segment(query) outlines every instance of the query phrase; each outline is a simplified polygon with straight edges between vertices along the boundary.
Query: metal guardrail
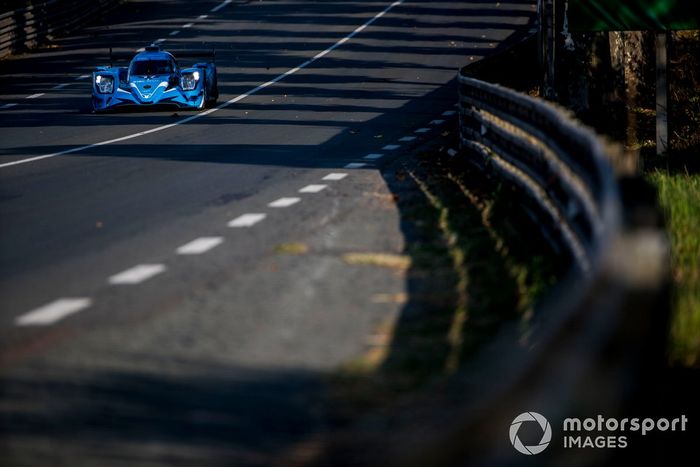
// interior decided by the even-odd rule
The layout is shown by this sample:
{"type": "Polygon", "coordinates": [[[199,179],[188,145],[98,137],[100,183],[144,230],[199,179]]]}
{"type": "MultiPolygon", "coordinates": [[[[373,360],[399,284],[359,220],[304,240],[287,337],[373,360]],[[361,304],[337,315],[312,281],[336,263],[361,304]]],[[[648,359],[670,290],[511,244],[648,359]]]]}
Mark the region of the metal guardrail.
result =
{"type": "MultiPolygon", "coordinates": [[[[366,465],[387,467],[528,466],[546,467],[615,465],[615,449],[566,449],[563,444],[563,422],[565,418],[625,417],[654,416],[656,407],[639,404],[655,397],[644,389],[653,386],[665,363],[669,302],[669,247],[653,189],[639,178],[625,172],[621,152],[576,121],[567,111],[545,101],[469,77],[464,70],[460,73],[460,160],[466,161],[494,183],[510,185],[516,194],[512,199],[513,209],[526,209],[546,240],[570,259],[571,270],[535,308],[533,316],[503,324],[497,334],[447,383],[443,383],[441,394],[427,394],[413,403],[426,408],[396,415],[389,435],[380,421],[376,432],[363,425],[365,433],[350,432],[336,441],[339,458],[352,460],[333,465],[366,465]],[[516,451],[509,437],[509,429],[515,418],[526,411],[544,415],[552,426],[552,441],[543,453],[527,456],[516,451]],[[367,455],[358,455],[356,446],[362,446],[367,455]]],[[[656,449],[652,440],[629,439],[637,453],[656,449]]],[[[574,435],[599,435],[585,432],[574,435]]]]}
{"type": "Polygon", "coordinates": [[[31,48],[52,39],[58,35],[70,32],[84,25],[97,15],[106,13],[118,4],[122,0],[50,0],[24,8],[0,14],[0,58],[31,48]]]}
{"type": "MultiPolygon", "coordinates": [[[[670,273],[670,250],[653,189],[634,174],[623,173],[622,151],[576,121],[569,112],[543,100],[470,77],[462,70],[459,77],[461,155],[491,179],[510,185],[518,194],[512,205],[529,211],[547,240],[571,257],[572,270],[539,305],[524,337],[523,322],[505,326],[489,347],[477,356],[458,386],[466,388],[465,400],[472,401],[444,418],[432,439],[391,459],[397,465],[538,465],[598,465],[611,461],[612,451],[564,449],[561,440],[561,424],[566,417],[630,416],[631,399],[644,400],[644,385],[653,381],[664,362],[669,308],[670,273]],[[556,439],[545,453],[535,456],[522,456],[509,444],[508,429],[515,416],[530,410],[544,414],[552,424],[556,439]]],[[[643,407],[652,416],[654,408],[643,407]]],[[[421,432],[431,430],[426,423],[421,432]]]]}
{"type": "Polygon", "coordinates": [[[460,75],[460,138],[463,149],[471,152],[481,167],[514,184],[534,202],[535,213],[544,223],[548,237],[560,240],[560,244],[572,255],[579,270],[589,274],[599,259],[599,252],[621,227],[620,195],[611,162],[613,147],[602,143],[596,135],[579,124],[565,111],[543,101],[503,87],[460,75]]]}
{"type": "MultiPolygon", "coordinates": [[[[555,445],[547,455],[525,460],[510,447],[503,434],[514,416],[526,411],[537,411],[560,421],[567,417],[595,417],[598,413],[623,414],[630,395],[641,397],[645,381],[653,379],[664,358],[668,323],[670,278],[670,249],[656,202],[656,193],[638,177],[620,173],[616,168],[625,166],[621,149],[606,142],[579,122],[567,111],[549,102],[467,76],[462,70],[459,77],[460,111],[459,131],[462,154],[488,175],[511,185],[523,195],[513,203],[531,213],[546,238],[571,255],[573,267],[568,277],[536,308],[536,324],[527,350],[517,343],[516,334],[505,332],[494,346],[499,355],[485,353],[476,366],[492,365],[506,374],[500,384],[494,381],[489,402],[480,401],[481,416],[464,417],[459,424],[462,435],[477,442],[471,443],[471,458],[479,459],[479,464],[492,465],[599,465],[611,453],[570,450],[555,445]]],[[[440,452],[460,451],[443,443],[440,452]]]]}

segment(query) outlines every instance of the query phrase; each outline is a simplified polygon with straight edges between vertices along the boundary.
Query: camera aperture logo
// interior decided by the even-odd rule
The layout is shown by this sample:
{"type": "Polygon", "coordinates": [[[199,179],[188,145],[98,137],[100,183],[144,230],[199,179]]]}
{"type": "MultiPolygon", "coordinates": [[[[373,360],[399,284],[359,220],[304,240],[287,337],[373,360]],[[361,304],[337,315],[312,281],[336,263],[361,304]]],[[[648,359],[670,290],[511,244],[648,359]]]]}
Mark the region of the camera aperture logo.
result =
{"type": "Polygon", "coordinates": [[[540,414],[535,412],[525,412],[516,417],[511,424],[509,432],[511,442],[514,448],[521,453],[527,455],[534,455],[543,452],[547,447],[551,441],[552,435],[552,431],[551,426],[546,418],[540,414]],[[524,422],[537,422],[541,428],[543,433],[541,439],[538,444],[526,446],[522,442],[518,436],[519,430],[524,422]]]}
{"type": "MultiPolygon", "coordinates": [[[[621,418],[598,416],[583,419],[575,418],[566,418],[563,422],[561,430],[564,449],[596,449],[627,448],[630,444],[629,436],[638,433],[643,437],[653,432],[685,432],[689,419],[685,414],[675,418],[621,418]]],[[[537,412],[524,412],[516,417],[511,423],[509,432],[511,444],[519,452],[526,455],[535,455],[545,451],[552,439],[552,427],[546,418],[537,412]],[[527,422],[536,422],[537,425],[530,423],[529,435],[533,436],[532,428],[538,425],[542,432],[541,440],[535,445],[525,445],[519,436],[522,425],[527,422]]]]}

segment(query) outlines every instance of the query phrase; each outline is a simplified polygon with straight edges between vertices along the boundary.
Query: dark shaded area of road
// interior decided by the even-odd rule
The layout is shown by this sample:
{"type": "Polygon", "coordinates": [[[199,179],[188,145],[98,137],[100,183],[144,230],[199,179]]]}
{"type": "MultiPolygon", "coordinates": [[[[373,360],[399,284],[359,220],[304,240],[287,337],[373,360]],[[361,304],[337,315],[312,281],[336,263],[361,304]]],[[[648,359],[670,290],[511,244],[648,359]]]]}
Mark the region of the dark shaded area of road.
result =
{"type": "MultiPolygon", "coordinates": [[[[380,172],[384,160],[356,170],[345,168],[455,108],[455,71],[466,62],[497,51],[527,31],[534,2],[496,3],[407,1],[314,64],[255,95],[201,119],[163,131],[44,160],[0,169],[0,450],[4,465],[198,465],[295,465],[317,457],[330,427],[327,378],[341,365],[368,350],[368,340],[384,322],[406,320],[415,308],[414,284],[394,272],[348,265],[346,253],[376,251],[401,255],[407,253],[400,209],[380,172]],[[60,297],[90,296],[95,303],[87,310],[49,327],[18,328],[16,317],[60,297]],[[338,171],[348,173],[348,178],[286,210],[271,210],[267,204],[338,171]],[[107,277],[140,263],[163,263],[166,273],[136,287],[110,287],[107,277]],[[226,242],[208,255],[184,259],[172,253],[178,246],[203,235],[221,236],[226,242]],[[233,231],[225,226],[230,219],[248,212],[267,212],[268,218],[253,230],[233,231]],[[381,298],[406,293],[410,304],[381,298]],[[299,243],[302,254],[284,254],[299,243]]],[[[90,71],[111,44],[130,51],[177,29],[182,32],[166,41],[167,47],[215,46],[223,102],[309,60],[384,9],[390,3],[371,1],[233,2],[218,14],[208,12],[218,2],[129,1],[106,23],[59,41],[57,47],[0,63],[0,105],[19,103],[0,112],[0,164],[105,141],[179,121],[184,115],[167,112],[90,115],[89,83],[75,78],[90,71]]],[[[408,143],[387,160],[410,152],[415,143],[408,143]]]]}

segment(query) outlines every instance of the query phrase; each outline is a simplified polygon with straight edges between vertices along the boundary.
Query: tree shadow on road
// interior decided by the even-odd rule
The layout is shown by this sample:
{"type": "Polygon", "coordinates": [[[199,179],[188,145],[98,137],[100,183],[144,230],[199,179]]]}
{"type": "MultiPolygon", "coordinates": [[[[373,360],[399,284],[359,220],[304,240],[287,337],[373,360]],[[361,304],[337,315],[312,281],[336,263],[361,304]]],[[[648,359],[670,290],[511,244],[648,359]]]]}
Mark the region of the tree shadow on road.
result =
{"type": "Polygon", "coordinates": [[[464,161],[447,155],[446,150],[455,146],[454,130],[435,140],[415,158],[398,160],[383,169],[385,181],[395,196],[401,215],[401,225],[411,266],[407,272],[407,296],[397,323],[379,330],[385,335],[366,355],[350,363],[337,378],[336,402],[331,413],[342,434],[333,440],[324,460],[330,465],[365,465],[361,444],[371,445],[371,453],[410,426],[430,419],[426,412],[444,413],[446,402],[459,406],[467,402],[467,391],[461,394],[460,383],[454,384],[469,367],[471,358],[487,345],[502,326],[508,323],[517,323],[524,347],[530,332],[534,305],[564,272],[568,260],[557,257],[538,234],[529,217],[512,209],[512,193],[507,188],[488,183],[464,161]]]}
{"type": "Polygon", "coordinates": [[[323,425],[322,377],[313,373],[238,369],[230,366],[206,366],[200,362],[178,363],[168,360],[170,374],[132,370],[79,371],[54,368],[40,376],[1,378],[0,399],[14,404],[0,412],[0,449],[4,465],[47,465],[98,466],[127,465],[210,466],[241,466],[282,465],[312,449],[323,425]]]}

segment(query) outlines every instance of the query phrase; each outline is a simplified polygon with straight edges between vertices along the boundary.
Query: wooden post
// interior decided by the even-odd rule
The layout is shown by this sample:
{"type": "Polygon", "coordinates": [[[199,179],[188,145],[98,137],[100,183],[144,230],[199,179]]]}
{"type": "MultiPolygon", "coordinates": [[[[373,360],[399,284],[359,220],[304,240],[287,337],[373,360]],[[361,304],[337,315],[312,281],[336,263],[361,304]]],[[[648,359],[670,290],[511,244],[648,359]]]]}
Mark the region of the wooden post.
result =
{"type": "Polygon", "coordinates": [[[626,123],[626,129],[625,148],[627,153],[631,156],[638,158],[639,152],[641,147],[638,134],[637,115],[637,110],[639,90],[642,74],[641,70],[644,62],[643,35],[641,31],[626,31],[624,34],[624,67],[625,89],[626,123]]]}
{"type": "Polygon", "coordinates": [[[656,35],[656,153],[660,156],[666,154],[668,150],[668,85],[667,78],[668,32],[658,32],[656,35]]]}
{"type": "Polygon", "coordinates": [[[554,100],[556,98],[555,75],[555,61],[556,41],[555,0],[543,0],[543,9],[544,23],[543,21],[544,37],[545,65],[544,94],[546,98],[554,100]]]}
{"type": "Polygon", "coordinates": [[[539,82],[542,90],[544,89],[545,81],[545,65],[546,61],[545,38],[545,23],[544,4],[543,0],[538,0],[537,5],[537,45],[539,78],[542,78],[539,82]]]}

